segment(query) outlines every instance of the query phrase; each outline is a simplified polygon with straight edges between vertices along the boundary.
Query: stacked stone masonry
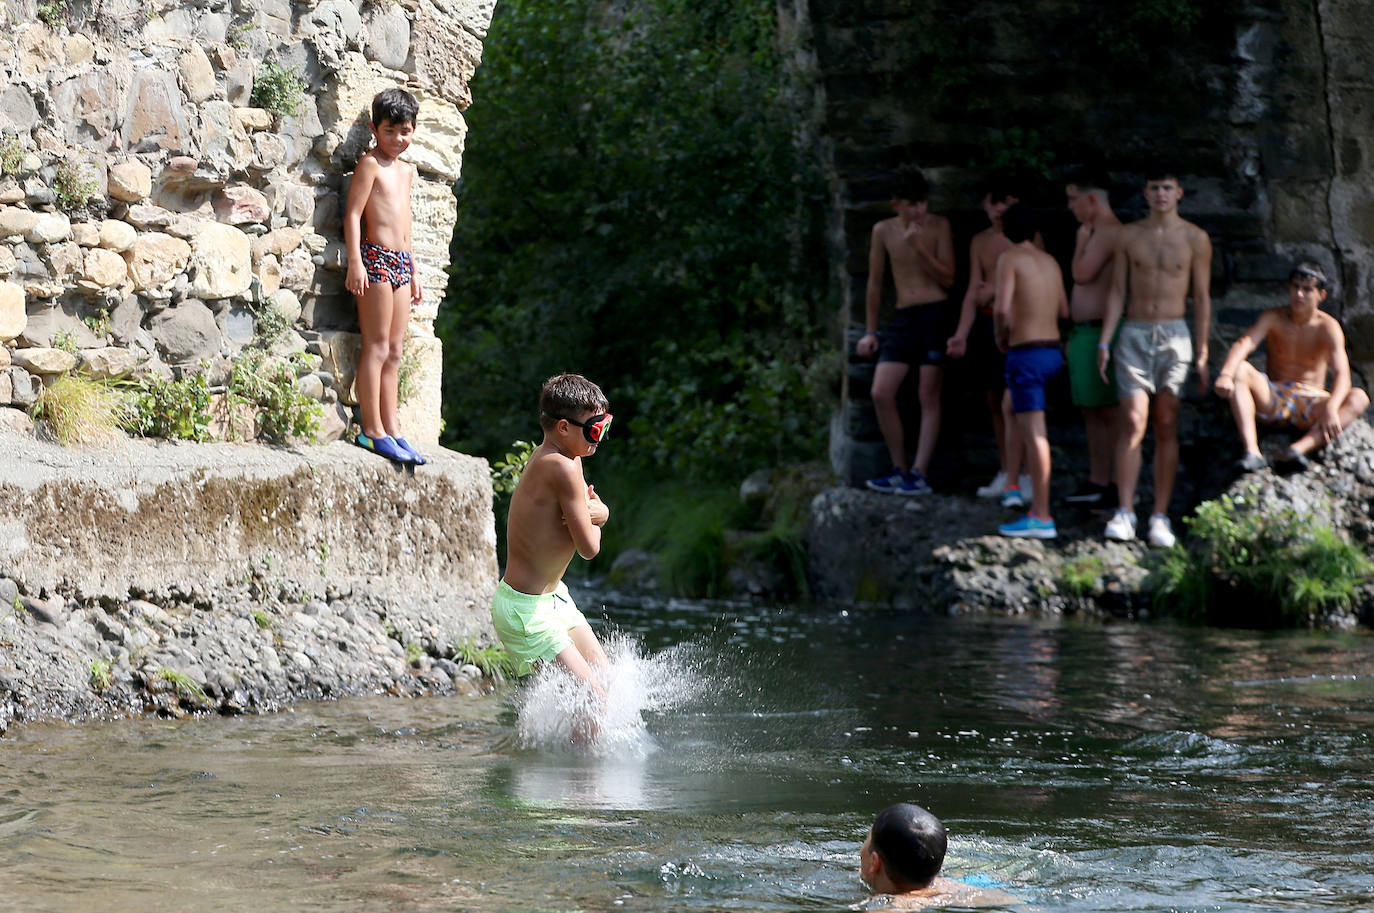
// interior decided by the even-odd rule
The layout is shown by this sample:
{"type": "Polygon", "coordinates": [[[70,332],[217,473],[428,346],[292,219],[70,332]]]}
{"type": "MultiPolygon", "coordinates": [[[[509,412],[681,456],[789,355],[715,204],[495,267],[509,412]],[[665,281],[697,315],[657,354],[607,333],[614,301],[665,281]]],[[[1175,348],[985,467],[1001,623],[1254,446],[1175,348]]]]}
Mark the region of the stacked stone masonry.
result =
{"type": "Polygon", "coordinates": [[[466,133],[463,113],[495,0],[144,0],[75,0],[40,4],[32,0],[0,0],[0,339],[0,427],[22,428],[42,386],[74,368],[99,378],[206,371],[210,384],[221,384],[268,307],[281,313],[293,329],[273,352],[309,351],[319,364],[299,381],[327,410],[320,437],[339,438],[352,418],[358,339],[354,301],[344,288],[343,204],[353,166],[370,141],[367,113],[372,96],[386,87],[403,86],[421,101],[416,141],[405,157],[419,169],[413,196],[415,255],[425,300],[413,310],[407,342],[416,382],[401,417],[412,439],[433,444],[439,433],[440,349],[432,327],[447,282],[448,247],[457,210],[451,184],[459,177],[466,133]],[[294,115],[254,106],[254,82],[273,71],[298,73],[304,88],[294,115]]]}

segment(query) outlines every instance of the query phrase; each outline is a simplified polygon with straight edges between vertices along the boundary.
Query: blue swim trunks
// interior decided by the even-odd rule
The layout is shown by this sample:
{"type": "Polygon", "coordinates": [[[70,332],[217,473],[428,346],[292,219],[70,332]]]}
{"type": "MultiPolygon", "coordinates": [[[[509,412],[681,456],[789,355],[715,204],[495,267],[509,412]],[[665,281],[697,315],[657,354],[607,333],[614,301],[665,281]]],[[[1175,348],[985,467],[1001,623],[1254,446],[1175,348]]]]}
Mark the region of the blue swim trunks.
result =
{"type": "Polygon", "coordinates": [[[1006,355],[1005,372],[1006,383],[1011,395],[1013,413],[1044,411],[1046,402],[1045,390],[1050,380],[1062,370],[1063,358],[1058,341],[1027,343],[1011,347],[1006,355]]]}

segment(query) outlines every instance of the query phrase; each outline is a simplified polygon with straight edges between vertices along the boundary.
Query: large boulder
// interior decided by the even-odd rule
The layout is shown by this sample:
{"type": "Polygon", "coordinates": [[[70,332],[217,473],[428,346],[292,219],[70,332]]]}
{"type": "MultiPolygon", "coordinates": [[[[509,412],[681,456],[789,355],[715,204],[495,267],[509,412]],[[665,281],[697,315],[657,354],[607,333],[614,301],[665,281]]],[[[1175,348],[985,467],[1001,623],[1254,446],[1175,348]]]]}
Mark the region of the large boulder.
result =
{"type": "Polygon", "coordinates": [[[161,311],[150,319],[148,328],[167,362],[173,364],[197,362],[217,355],[221,347],[221,336],[214,314],[203,302],[188,298],[172,308],[161,311]]]}
{"type": "Polygon", "coordinates": [[[124,254],[135,290],[141,292],[155,291],[165,286],[185,270],[192,256],[192,246],[186,242],[165,233],[149,232],[139,236],[124,254]]]}
{"type": "Polygon", "coordinates": [[[191,294],[200,298],[213,300],[243,295],[249,288],[252,280],[251,247],[248,236],[232,226],[218,223],[205,223],[199,227],[192,239],[192,255],[190,263],[192,271],[191,294]]]}
{"type": "Polygon", "coordinates": [[[6,281],[0,281],[0,343],[14,339],[24,332],[27,324],[27,315],[26,310],[27,296],[22,286],[6,281]]]}

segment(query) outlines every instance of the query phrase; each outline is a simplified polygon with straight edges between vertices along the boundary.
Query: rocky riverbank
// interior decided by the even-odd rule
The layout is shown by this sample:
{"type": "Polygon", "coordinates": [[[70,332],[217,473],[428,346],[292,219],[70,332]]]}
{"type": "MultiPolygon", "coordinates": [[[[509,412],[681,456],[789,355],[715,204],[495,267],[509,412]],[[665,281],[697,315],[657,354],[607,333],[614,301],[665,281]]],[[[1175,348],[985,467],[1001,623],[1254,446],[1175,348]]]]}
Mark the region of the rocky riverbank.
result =
{"type": "Polygon", "coordinates": [[[481,671],[461,660],[462,648],[492,642],[485,611],[497,577],[490,486],[485,461],[436,450],[429,464],[410,473],[344,443],[288,449],[226,444],[196,445],[125,441],[102,450],[69,450],[19,435],[0,434],[0,732],[12,721],[198,711],[229,713],[272,709],[294,700],[362,693],[471,692],[480,686],[481,671]]]}

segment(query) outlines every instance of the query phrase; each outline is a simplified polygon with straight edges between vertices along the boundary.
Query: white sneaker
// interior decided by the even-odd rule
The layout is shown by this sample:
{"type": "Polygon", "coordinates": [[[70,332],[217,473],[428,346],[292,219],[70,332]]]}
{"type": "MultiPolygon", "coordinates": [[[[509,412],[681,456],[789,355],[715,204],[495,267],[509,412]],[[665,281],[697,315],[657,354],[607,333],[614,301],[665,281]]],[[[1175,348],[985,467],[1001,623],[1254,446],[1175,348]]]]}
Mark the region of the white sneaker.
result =
{"type": "Polygon", "coordinates": [[[1147,539],[1151,547],[1170,548],[1176,544],[1176,537],[1171,528],[1169,518],[1162,514],[1156,514],[1149,517],[1147,539]]]}
{"type": "Polygon", "coordinates": [[[978,497],[992,499],[1001,497],[1006,481],[1006,475],[1004,471],[999,471],[990,483],[977,489],[976,493],[978,497]]]}
{"type": "Polygon", "coordinates": [[[1133,512],[1123,508],[1119,508],[1106,525],[1105,538],[1118,541],[1130,541],[1136,537],[1136,518],[1133,512]]]}

